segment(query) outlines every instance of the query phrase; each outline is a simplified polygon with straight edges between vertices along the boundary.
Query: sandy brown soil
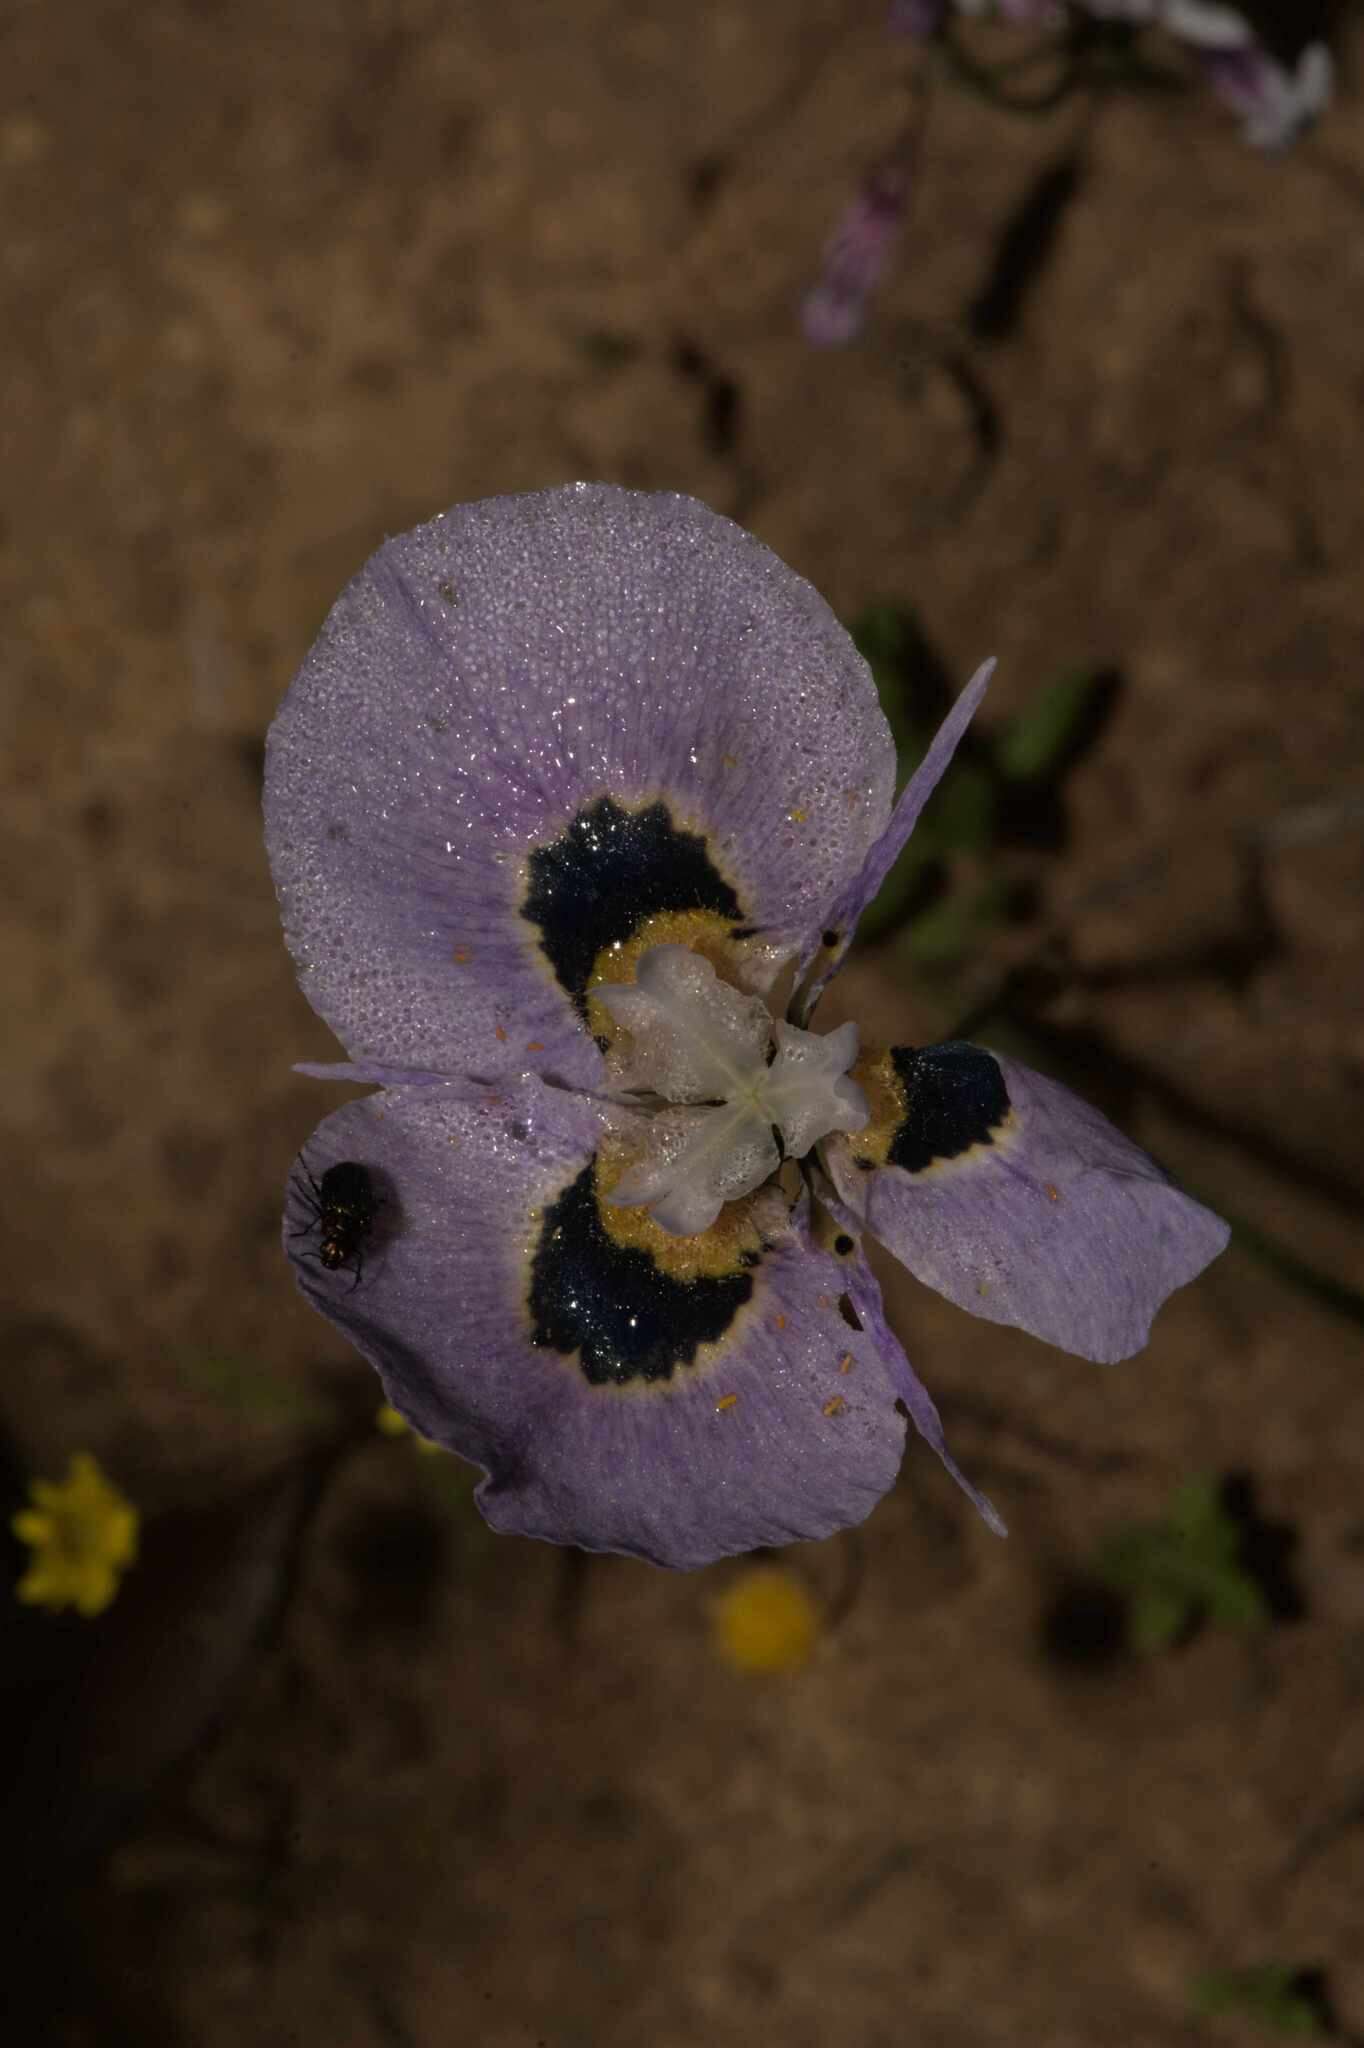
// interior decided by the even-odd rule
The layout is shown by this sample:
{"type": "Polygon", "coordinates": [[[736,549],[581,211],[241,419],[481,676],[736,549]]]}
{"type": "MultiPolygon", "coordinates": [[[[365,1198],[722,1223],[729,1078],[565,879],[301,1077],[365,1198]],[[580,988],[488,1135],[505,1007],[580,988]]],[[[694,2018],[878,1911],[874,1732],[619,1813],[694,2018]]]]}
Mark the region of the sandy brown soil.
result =
{"type": "MultiPolygon", "coordinates": [[[[276,1242],[284,1173],[333,1094],[289,1071],[335,1049],[294,988],[261,850],[257,805],[263,730],[333,595],[379,539],[456,500],[587,476],[693,492],[749,524],[848,614],[875,597],[911,601],[952,664],[998,653],[997,717],[1073,661],[1121,664],[1119,713],[1070,788],[1071,845],[1038,871],[1076,970],[1048,1018],[1095,1034],[1144,1079],[1118,1105],[1132,1130],[1202,1190],[1342,1280],[1360,1281],[1364,735],[1362,131],[1349,93],[1318,137],[1281,162],[1256,159],[1202,100],[1113,105],[1088,133],[1082,189],[1012,338],[987,349],[962,329],[1010,208],[1078,129],[1069,117],[1012,126],[965,99],[940,98],[904,261],[855,349],[811,353],[793,311],[857,168],[896,133],[903,88],[874,4],[474,6],[91,0],[81,8],[14,7],[0,25],[4,415],[0,574],[8,623],[3,691],[5,1421],[26,1471],[92,1447],[151,1514],[226,1503],[164,1583],[163,1659],[128,1657],[89,1717],[139,1786],[204,1717],[183,1660],[214,1674],[218,1734],[148,1807],[81,1909],[89,1980],[44,2007],[53,2040],[352,2048],[679,2048],[775,2041],[787,2048],[1143,2048],[1254,2036],[1188,2016],[1193,1974],[1272,1959],[1321,1965],[1345,2027],[1363,2036],[1364,1363],[1358,1331],[1236,1251],[1167,1308],[1144,1357],[1109,1373],[959,1315],[905,1279],[891,1296],[908,1348],[1014,1533],[997,1545],[921,1450],[865,1530],[796,1558],[841,1614],[807,1671],[763,1685],[716,1664],[705,1623],[730,1567],[687,1578],[486,1536],[438,1463],[377,1439],[348,1460],[310,1533],[283,1630],[238,1668],[271,1603],[284,1534],[247,1493],[371,1396],[364,1372],[296,1296],[276,1242]],[[1113,1523],[1158,1513],[1183,1476],[1250,1471],[1266,1512],[1295,1526],[1306,1618],[1248,1643],[1210,1631],[1170,1657],[1078,1675],[1041,1654],[1041,1611],[1113,1523]],[[998,414],[998,447],[983,453],[953,349],[998,414]]],[[[839,996],[903,1035],[945,1023],[885,955],[849,970],[839,996]]],[[[1071,1075],[1107,1101],[1110,1069],[1071,1075]]]]}

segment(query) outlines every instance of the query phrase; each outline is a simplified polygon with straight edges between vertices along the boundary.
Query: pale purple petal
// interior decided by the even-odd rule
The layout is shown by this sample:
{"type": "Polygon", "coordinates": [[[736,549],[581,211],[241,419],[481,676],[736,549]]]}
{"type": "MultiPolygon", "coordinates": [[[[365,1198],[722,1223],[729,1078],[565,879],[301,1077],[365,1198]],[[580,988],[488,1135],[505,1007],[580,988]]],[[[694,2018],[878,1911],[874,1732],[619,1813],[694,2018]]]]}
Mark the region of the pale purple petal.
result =
{"type": "Polygon", "coordinates": [[[1203,50],[1235,50],[1253,42],[1253,31],[1242,13],[1223,4],[1209,4],[1209,0],[1164,0],[1160,12],[1163,24],[1171,33],[1203,50]]]}
{"type": "Polygon", "coordinates": [[[839,1314],[845,1268],[776,1202],[779,1229],[755,1265],[694,1293],[657,1286],[651,1267],[596,1266],[564,1249],[580,1243],[567,1211],[601,1137],[603,1113],[584,1099],[525,1080],[471,1102],[442,1089],[395,1090],[348,1104],[322,1124],[303,1154],[314,1181],[339,1160],[365,1165],[383,1202],[357,1274],[319,1265],[306,1183],[292,1179],[285,1238],[304,1291],[379,1371],[388,1397],[420,1432],[485,1469],[477,1501],[495,1528],[688,1569],[758,1546],[824,1536],[863,1519],[896,1478],[905,1430],[881,1348],[839,1314]],[[670,1346],[716,1307],[716,1334],[650,1380],[640,1364],[661,1332],[670,1346]],[[564,1352],[547,1335],[546,1300],[594,1345],[595,1383],[583,1369],[583,1350],[564,1352]]]}
{"type": "Polygon", "coordinates": [[[1159,1166],[1072,1092],[1013,1060],[959,1044],[894,1055],[907,1061],[906,1116],[890,1151],[908,1163],[858,1166],[855,1140],[832,1139],[825,1150],[827,1167],[850,1210],[917,1277],[977,1316],[1015,1326],[1079,1355],[1105,1363],[1127,1358],[1146,1344],[1153,1316],[1171,1292],[1192,1280],[1225,1248],[1230,1232],[1219,1218],[1174,1186],[1159,1166]]]}
{"type": "MultiPolygon", "coordinates": [[[[656,815],[701,853],[735,928],[758,931],[769,973],[816,928],[886,822],[893,785],[893,748],[867,667],[822,598],[748,533],[689,498],[583,485],[465,505],[383,546],[341,597],[288,694],[269,736],[266,785],[267,841],[287,935],[306,995],[356,1059],[476,1075],[526,1066],[589,1087],[601,1072],[580,997],[569,992],[525,912],[534,861],[553,862],[567,845],[599,844],[656,815]]],[[[660,907],[617,862],[586,876],[598,903],[626,922],[660,907]]]]}
{"type": "Polygon", "coordinates": [[[983,664],[957,698],[896,804],[890,822],[829,912],[824,937],[832,935],[833,945],[809,945],[797,973],[802,976],[820,951],[819,970],[803,1000],[803,1017],[808,1019],[826,986],[843,962],[860,916],[877,894],[911,834],[925,806],[949,765],[984,695],[996,665],[992,658],[983,664]]]}

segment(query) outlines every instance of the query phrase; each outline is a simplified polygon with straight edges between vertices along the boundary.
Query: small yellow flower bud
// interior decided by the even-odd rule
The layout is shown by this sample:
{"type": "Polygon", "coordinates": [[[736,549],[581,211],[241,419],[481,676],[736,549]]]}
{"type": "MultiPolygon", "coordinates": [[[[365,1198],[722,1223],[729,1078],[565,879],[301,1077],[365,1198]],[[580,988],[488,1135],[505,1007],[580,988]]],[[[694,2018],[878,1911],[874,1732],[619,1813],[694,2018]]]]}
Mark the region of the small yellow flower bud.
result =
{"type": "Polygon", "coordinates": [[[756,1566],[743,1571],[713,1606],[712,1617],[715,1647],[722,1659],[738,1670],[755,1673],[790,1672],[807,1662],[822,1630],[822,1612],[801,1578],[794,1573],[776,1566],[756,1566]]]}
{"type": "Polygon", "coordinates": [[[110,1606],[126,1569],[133,1563],[137,1552],[139,1518],[137,1509],[106,1479],[92,1455],[83,1452],[72,1455],[66,1480],[58,1483],[34,1479],[29,1487],[30,1506],[15,1515],[10,1523],[15,1535],[33,1551],[32,1562],[15,1589],[19,1600],[57,1610],[73,1606],[88,1619],[110,1606]]]}

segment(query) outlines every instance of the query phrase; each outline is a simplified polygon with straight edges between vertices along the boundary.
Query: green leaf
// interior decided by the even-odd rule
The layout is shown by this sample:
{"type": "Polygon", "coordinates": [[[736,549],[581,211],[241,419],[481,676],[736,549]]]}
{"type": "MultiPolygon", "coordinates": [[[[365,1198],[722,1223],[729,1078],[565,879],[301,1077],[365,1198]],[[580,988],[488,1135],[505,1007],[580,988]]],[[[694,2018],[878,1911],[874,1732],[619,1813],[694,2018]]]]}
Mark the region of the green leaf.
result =
{"type": "Polygon", "coordinates": [[[1175,1493],[1168,1513],[1161,1521],[1118,1528],[1103,1542],[1096,1563],[1101,1578],[1133,1601],[1130,1624],[1133,1647],[1148,1652],[1166,1649],[1190,1619],[1201,1614],[1226,1626],[1249,1630],[1266,1626],[1272,1617],[1258,1583],[1239,1566],[1240,1532],[1234,1519],[1225,1512],[1217,1483],[1202,1477],[1185,1482],[1175,1493]]]}
{"type": "Polygon", "coordinates": [[[1175,1493],[1168,1518],[1168,1527],[1181,1542],[1215,1557],[1235,1554],[1237,1538],[1236,1526],[1223,1511],[1217,1484],[1208,1478],[1198,1478],[1182,1483],[1175,1493]]]}
{"type": "Polygon", "coordinates": [[[992,881],[968,899],[961,891],[954,892],[910,923],[905,936],[905,950],[915,963],[924,967],[945,967],[957,964],[1005,914],[1008,898],[1007,886],[1001,881],[992,881]]]}
{"type": "Polygon", "coordinates": [[[1290,1965],[1270,1964],[1241,1969],[1203,1973],[1190,1988],[1190,2000],[1195,2011],[1206,2018],[1239,2013],[1257,2021],[1267,2031],[1293,2038],[1324,2038],[1327,2030],[1313,2002],[1294,1988],[1301,1973],[1290,1965]]]}
{"type": "Polygon", "coordinates": [[[1140,1590],[1135,1596],[1130,1610],[1128,1634],[1132,1649],[1140,1655],[1158,1654],[1172,1645],[1190,1620],[1194,1605],[1186,1595],[1167,1587],[1151,1585],[1140,1590]]]}
{"type": "Polygon", "coordinates": [[[994,741],[995,765],[1008,780],[1036,782],[1054,774],[1064,766],[1066,756],[1081,733],[1104,686],[1106,671],[1098,667],[1086,666],[1069,670],[1043,689],[1031,704],[1005,723],[994,741]]]}
{"type": "Polygon", "coordinates": [[[1213,1618],[1229,1626],[1252,1631],[1267,1626],[1271,1618],[1267,1603],[1257,1584],[1240,1572],[1227,1571],[1208,1590],[1208,1608],[1213,1618]]]}

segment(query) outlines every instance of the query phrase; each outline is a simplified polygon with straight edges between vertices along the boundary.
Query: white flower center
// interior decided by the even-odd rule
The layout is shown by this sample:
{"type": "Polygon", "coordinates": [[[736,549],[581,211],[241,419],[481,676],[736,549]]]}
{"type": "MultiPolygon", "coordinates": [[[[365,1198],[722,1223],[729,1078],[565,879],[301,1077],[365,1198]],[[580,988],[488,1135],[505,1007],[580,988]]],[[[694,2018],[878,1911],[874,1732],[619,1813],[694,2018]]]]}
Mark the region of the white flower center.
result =
{"type": "Polygon", "coordinates": [[[850,1022],[824,1035],[774,1021],[762,1000],[721,982],[710,962],[683,945],[662,945],[643,953],[633,985],[602,985],[594,992],[630,1038],[621,1051],[624,1086],[677,1106],[659,1110],[652,1121],[650,1149],[618,1182],[607,1199],[618,1206],[645,1206],[665,1231],[687,1236],[709,1228],[724,1204],[752,1191],[777,1170],[784,1155],[802,1159],[816,1141],[833,1131],[856,1132],[865,1126],[869,1113],[865,1096],[847,1074],[859,1051],[857,1026],[850,1022]]]}

